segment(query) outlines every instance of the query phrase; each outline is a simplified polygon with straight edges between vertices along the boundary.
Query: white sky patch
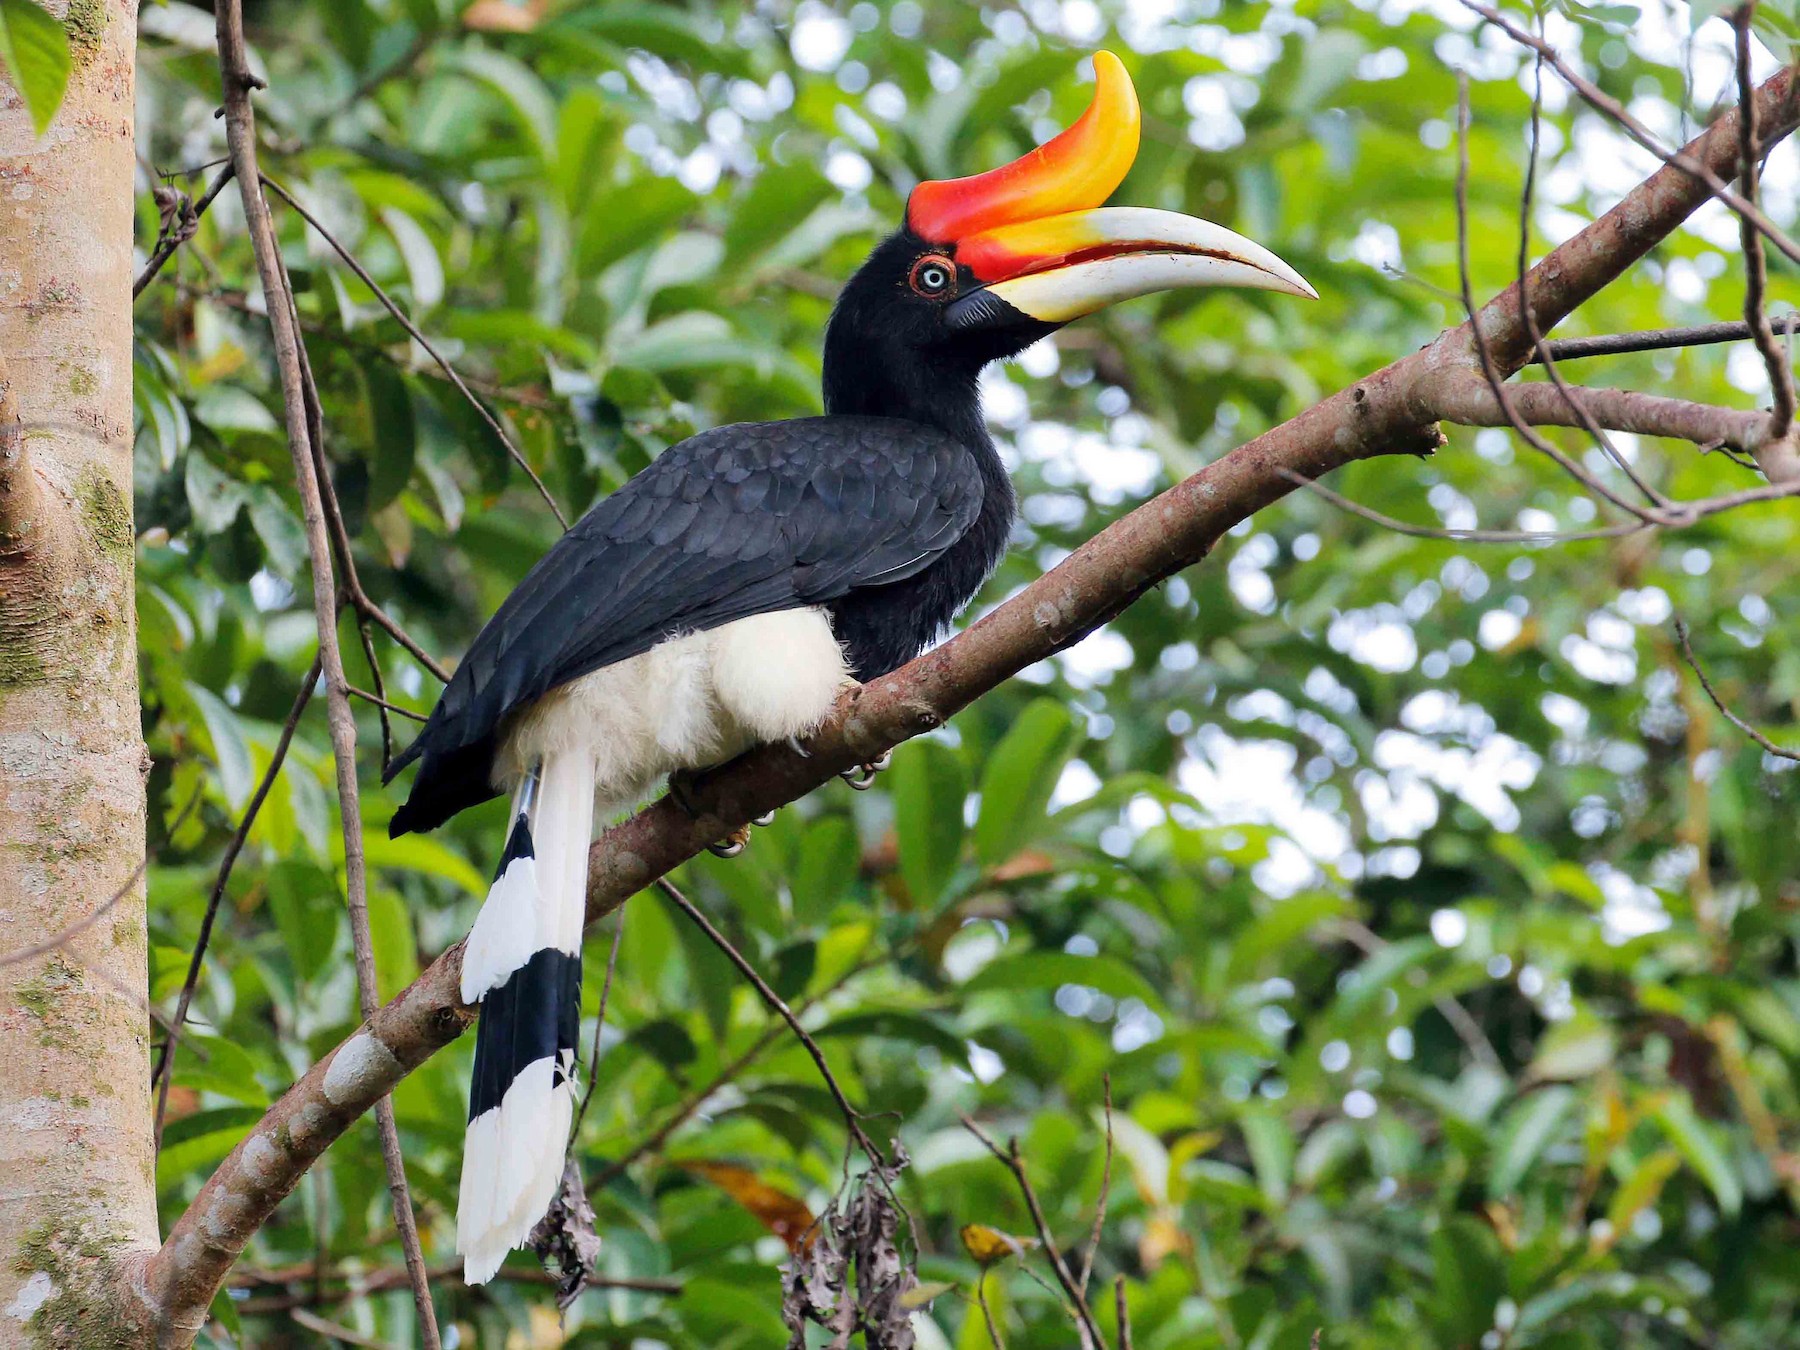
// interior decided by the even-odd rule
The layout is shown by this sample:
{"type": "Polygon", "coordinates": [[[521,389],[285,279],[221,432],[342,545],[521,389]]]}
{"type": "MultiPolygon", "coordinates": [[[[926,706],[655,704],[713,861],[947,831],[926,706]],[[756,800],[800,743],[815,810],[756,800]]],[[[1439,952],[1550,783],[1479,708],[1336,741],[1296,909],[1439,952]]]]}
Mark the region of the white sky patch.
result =
{"type": "Polygon", "coordinates": [[[1588,870],[1602,892],[1604,904],[1600,917],[1606,942],[1618,945],[1637,937],[1664,930],[1670,926],[1671,919],[1656,892],[1606,863],[1593,863],[1588,870]]]}
{"type": "Polygon", "coordinates": [[[1400,609],[1395,605],[1384,603],[1365,609],[1348,611],[1335,615],[1327,632],[1327,641],[1332,648],[1371,668],[1384,673],[1400,673],[1411,669],[1417,661],[1418,649],[1413,630],[1400,609]]]}
{"type": "Polygon", "coordinates": [[[1478,636],[1482,646],[1491,651],[1504,647],[1516,639],[1522,630],[1522,620],[1516,615],[1502,609],[1494,609],[1484,612],[1478,624],[1478,636]]]}
{"type": "Polygon", "coordinates": [[[1207,824],[1265,824],[1285,831],[1297,844],[1292,853],[1283,850],[1279,859],[1271,852],[1277,879],[1284,880],[1299,861],[1310,858],[1301,886],[1311,880],[1311,862],[1337,862],[1351,851],[1350,831],[1336,815],[1308,802],[1294,771],[1299,757],[1295,747],[1281,741],[1235,739],[1214,724],[1202,726],[1189,743],[1192,753],[1177,769],[1178,784],[1200,803],[1207,824]]]}
{"type": "Polygon", "coordinates": [[[1066,764],[1051,795],[1048,809],[1055,811],[1091,798],[1098,792],[1102,784],[1096,772],[1083,760],[1075,759],[1066,764]]]}
{"type": "Polygon", "coordinates": [[[850,24],[818,0],[804,0],[796,11],[790,41],[790,48],[797,64],[810,71],[826,72],[834,70],[848,52],[853,36],[850,24]]]}
{"type": "Polygon", "coordinates": [[[1486,735],[1475,746],[1447,745],[1406,731],[1386,729],[1375,738],[1374,763],[1390,775],[1389,781],[1396,791],[1411,777],[1431,783],[1455,795],[1501,831],[1511,831],[1519,825],[1520,815],[1508,794],[1531,787],[1543,762],[1535,753],[1510,736],[1499,734],[1486,735]]]}
{"type": "Polygon", "coordinates": [[[1109,681],[1117,673],[1131,667],[1135,655],[1127,639],[1106,627],[1092,633],[1075,645],[1054,658],[1062,667],[1069,682],[1079,688],[1091,688],[1109,681]]]}

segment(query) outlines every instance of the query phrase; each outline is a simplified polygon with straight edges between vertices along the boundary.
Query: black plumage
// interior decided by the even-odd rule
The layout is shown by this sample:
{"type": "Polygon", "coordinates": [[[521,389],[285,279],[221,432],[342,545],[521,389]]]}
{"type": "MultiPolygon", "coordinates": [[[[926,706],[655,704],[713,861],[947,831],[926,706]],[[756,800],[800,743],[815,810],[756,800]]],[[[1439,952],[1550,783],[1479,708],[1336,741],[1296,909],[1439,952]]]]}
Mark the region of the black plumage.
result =
{"type": "Polygon", "coordinates": [[[389,825],[393,835],[433,828],[457,812],[498,794],[489,775],[508,718],[561,684],[646,651],[666,638],[788,608],[824,606],[854,674],[865,681],[890,671],[934,641],[990,574],[1004,549],[1015,509],[1012,489],[980,415],[976,381],[986,362],[1016,352],[1051,329],[999,302],[981,326],[950,322],[942,298],[919,297],[907,285],[908,268],[926,244],[902,230],[882,243],[844,290],[827,331],[824,365],[825,416],[715,428],[681,442],[592,509],[539,561],[477,637],[416,741],[390,765],[389,778],[417,759],[421,764],[411,794],[389,825]]]}

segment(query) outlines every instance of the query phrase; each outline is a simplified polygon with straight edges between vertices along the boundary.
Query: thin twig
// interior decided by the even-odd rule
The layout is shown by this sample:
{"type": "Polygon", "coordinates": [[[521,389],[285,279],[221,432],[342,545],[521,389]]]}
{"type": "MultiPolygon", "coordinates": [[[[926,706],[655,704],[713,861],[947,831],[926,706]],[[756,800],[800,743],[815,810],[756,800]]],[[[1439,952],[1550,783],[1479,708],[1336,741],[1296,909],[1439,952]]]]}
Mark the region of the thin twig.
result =
{"type": "Polygon", "coordinates": [[[1684,660],[1693,671],[1711,702],[1732,724],[1749,737],[1768,754],[1787,761],[1800,762],[1800,752],[1781,747],[1727,706],[1716,691],[1692,650],[1688,626],[1678,618],[1674,624],[1684,660]]]}
{"type": "Polygon", "coordinates": [[[999,1161],[1012,1173],[1031,1216],[1041,1243],[1059,1283],[1073,1304],[1085,1347],[1089,1350],[1106,1350],[1082,1288],[1075,1279],[1056,1245],[1043,1211],[1025,1168],[1016,1137],[1009,1138],[1005,1151],[967,1114],[959,1113],[960,1122],[999,1161]]]}
{"type": "Polygon", "coordinates": [[[1529,302],[1527,288],[1530,269],[1531,212],[1541,147],[1544,56],[1539,51],[1534,60],[1534,88],[1531,108],[1528,164],[1520,195],[1518,277],[1519,312],[1532,343],[1535,356],[1575,417],[1613,463],[1652,505],[1667,506],[1668,498],[1647,484],[1602,428],[1584,401],[1577,398],[1560,372],[1552,353],[1548,352],[1534,306],[1529,302]]]}
{"type": "Polygon", "coordinates": [[[796,1015],[738,950],[665,875],[657,879],[656,885],[714,944],[752,985],[768,1007],[780,1016],[811,1057],[839,1109],[851,1138],[878,1171],[887,1166],[886,1159],[868,1137],[861,1124],[861,1114],[848,1100],[818,1045],[800,1023],[796,1015]]]}
{"type": "Polygon", "coordinates": [[[1105,1137],[1105,1148],[1102,1178],[1089,1242],[1083,1254],[1077,1284],[1084,1294],[1089,1286],[1094,1264],[1101,1241],[1110,1190],[1114,1147],[1113,1124],[1113,1106],[1109,1072],[1103,1078],[1105,1137]]]}
{"type": "MultiPolygon", "coordinates": [[[[1565,362],[1573,360],[1711,345],[1747,340],[1752,337],[1750,326],[1742,320],[1701,325],[1611,334],[1546,340],[1542,347],[1554,361],[1565,362]]],[[[1792,312],[1770,320],[1773,331],[1792,336],[1800,326],[1800,312],[1792,312]]],[[[1539,356],[1535,351],[1526,364],[1538,364],[1539,356]]]]}
{"type": "MultiPolygon", "coordinates": [[[[293,293],[258,169],[254,111],[250,95],[259,82],[249,72],[240,0],[222,0],[216,15],[227,141],[263,289],[282,388],[286,428],[313,576],[313,601],[335,769],[345,855],[346,903],[352,936],[360,1008],[364,1019],[372,1016],[380,1004],[367,909],[367,876],[356,760],[356,731],[337,634],[338,603],[321,488],[318,400],[301,342],[293,293]]],[[[438,1350],[440,1340],[416,1228],[390,1096],[384,1094],[375,1107],[395,1217],[413,1286],[421,1340],[427,1350],[438,1350]]]]}
{"type": "Polygon", "coordinates": [[[325,240],[359,279],[366,284],[393,317],[433,359],[500,440],[514,461],[530,479],[563,528],[569,528],[566,517],[542,480],[499,422],[468,386],[456,370],[346,247],[309,211],[276,181],[265,176],[263,181],[325,240]]]}
{"type": "Polygon", "coordinates": [[[976,1283],[976,1295],[978,1306],[982,1314],[991,1345],[994,1350],[1005,1350],[1004,1342],[990,1306],[986,1294],[986,1284],[989,1271],[984,1267],[978,1271],[976,1283]]]}
{"type": "Polygon", "coordinates": [[[399,715],[419,723],[424,723],[429,720],[428,716],[393,703],[377,694],[352,686],[346,685],[346,693],[352,697],[360,699],[383,710],[399,715]]]}
{"type": "MultiPolygon", "coordinates": [[[[1648,518],[1644,509],[1620,496],[1602,481],[1590,474],[1542,436],[1519,415],[1504,382],[1504,373],[1499,370],[1480,322],[1474,300],[1469,259],[1468,199],[1470,106],[1468,78],[1465,72],[1458,72],[1458,152],[1455,195],[1459,289],[1482,373],[1507,422],[1528,444],[1554,462],[1589,491],[1642,520],[1648,518]]],[[[1519,300],[1521,311],[1530,304],[1528,296],[1521,292],[1519,300]]]]}
{"type": "Polygon", "coordinates": [[[374,688],[374,695],[380,702],[377,706],[382,742],[382,774],[384,781],[389,773],[393,755],[393,734],[386,701],[386,688],[379,657],[370,632],[370,625],[366,617],[359,613],[356,617],[356,629],[374,688]]]}
{"type": "Polygon", "coordinates": [[[222,855],[172,1020],[151,1079],[156,1088],[155,1135],[156,1149],[159,1153],[173,1067],[173,1059],[194,996],[215,921],[233,869],[260,812],[282,768],[300,720],[316,687],[321,667],[316,655],[301,683],[279,735],[269,764],[222,855]]]}
{"type": "MultiPolygon", "coordinates": [[[[1436,995],[1433,1000],[1434,1007],[1451,1027],[1476,1061],[1487,1067],[1499,1067],[1499,1056],[1478,1023],[1456,999],[1448,995],[1436,995]]],[[[1390,944],[1365,925],[1355,920],[1339,919],[1329,925],[1341,936],[1366,955],[1373,955],[1387,949],[1390,944]]]]}
{"type": "Polygon", "coordinates": [[[348,588],[348,600],[359,612],[377,625],[406,650],[441,683],[449,683],[450,672],[432,656],[376,602],[358,588],[348,588]]]}
{"type": "MultiPolygon", "coordinates": [[[[717,1093],[732,1083],[781,1036],[784,1026],[778,1021],[770,1023],[748,1048],[723,1068],[706,1084],[692,1092],[654,1131],[616,1160],[604,1167],[585,1187],[591,1193],[598,1192],[643,1157],[659,1149],[671,1135],[717,1093]]],[[[887,964],[898,957],[902,948],[879,958],[866,958],[853,965],[824,989],[804,1000],[795,1010],[795,1016],[803,1016],[814,1006],[835,993],[852,979],[879,964],[887,964]]]]}
{"type": "Polygon", "coordinates": [[[622,941],[625,913],[622,908],[616,922],[599,999],[589,1064],[589,1081],[579,1106],[570,1132],[569,1147],[571,1151],[576,1149],[582,1124],[596,1089],[603,1031],[616,964],[622,941]]]}
{"type": "MultiPolygon", "coordinates": [[[[1124,1275],[1120,1275],[1115,1278],[1114,1289],[1119,1341],[1119,1350],[1133,1350],[1131,1330],[1126,1294],[1126,1284],[1124,1275]]],[[[1316,1350],[1317,1340],[1315,1335],[1314,1346],[1316,1350]]]]}
{"type": "Polygon", "coordinates": [[[1288,480],[1313,492],[1335,507],[1397,533],[1413,537],[1445,541],[1503,544],[1560,543],[1623,537],[1653,527],[1653,522],[1634,520],[1583,531],[1517,531],[1471,528],[1433,527],[1412,524],[1384,514],[1345,497],[1317,481],[1283,467],[1277,471],[1288,480]]]}
{"type": "MultiPolygon", "coordinates": [[[[144,858],[137,864],[121,886],[95,910],[46,939],[27,947],[0,956],[0,967],[24,962],[58,949],[94,926],[130,894],[145,875],[152,861],[152,857],[147,850],[144,858]]],[[[198,786],[169,829],[171,836],[180,829],[201,799],[202,789],[198,786]]]]}
{"type": "Polygon", "coordinates": [[[391,1343],[367,1336],[317,1315],[303,1308],[293,1308],[288,1314],[297,1324],[334,1341],[365,1350],[397,1350],[391,1343]]]}
{"type": "Polygon", "coordinates": [[[1800,264],[1800,245],[1778,228],[1759,208],[1732,189],[1724,179],[1685,151],[1666,146],[1621,104],[1573,69],[1548,42],[1517,26],[1499,11],[1476,0],[1460,0],[1464,6],[1502,30],[1517,43],[1540,53],[1587,104],[1616,122],[1640,146],[1659,159],[1703,185],[1743,219],[1749,221],[1765,238],[1790,259],[1800,264]]]}
{"type": "Polygon", "coordinates": [[[145,266],[134,282],[132,294],[134,301],[145,290],[176,251],[193,236],[201,218],[233,176],[234,169],[228,162],[200,198],[182,213],[177,227],[165,231],[145,266]]]}
{"type": "MultiPolygon", "coordinates": [[[[1794,424],[1795,392],[1789,359],[1777,343],[1765,310],[1764,299],[1767,286],[1767,266],[1762,236],[1747,216],[1740,215],[1740,233],[1746,272],[1744,308],[1746,323],[1765,364],[1772,391],[1772,440],[1785,439],[1794,424]]],[[[1736,74],[1739,102],[1740,190],[1745,200],[1754,204],[1758,201],[1760,149],[1755,91],[1751,71],[1751,28],[1757,0],[1749,0],[1732,16],[1736,34],[1736,74]]]]}

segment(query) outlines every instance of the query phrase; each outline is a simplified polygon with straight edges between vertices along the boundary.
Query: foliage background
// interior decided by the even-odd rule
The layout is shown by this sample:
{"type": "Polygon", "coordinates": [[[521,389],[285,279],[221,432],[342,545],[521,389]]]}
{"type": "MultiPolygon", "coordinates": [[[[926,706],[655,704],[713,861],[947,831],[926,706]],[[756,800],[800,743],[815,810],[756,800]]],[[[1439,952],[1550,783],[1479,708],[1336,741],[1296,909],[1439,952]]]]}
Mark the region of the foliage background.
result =
{"type": "MultiPolygon", "coordinates": [[[[1800,1319],[1800,919],[1792,771],[1722,722],[1678,662],[1670,620],[1684,616],[1719,687],[1778,737],[1800,698],[1792,503],[1734,512],[1679,536],[1501,549],[1400,536],[1298,495],[1076,649],[980,702],[860,797],[837,786],[785,811],[739,861],[690,865],[682,882],[810,1020],[846,1087],[904,1139],[921,1278],[949,1285],[917,1324],[921,1347],[987,1347],[961,1225],[1030,1230],[1009,1179],[957,1122],[960,1110],[1019,1140],[1062,1243],[1084,1238],[1102,1182],[1108,1074],[1117,1156],[1096,1278],[1125,1277],[1137,1347],[1458,1346],[1772,1346],[1800,1319]]],[[[1048,0],[1011,4],[273,0],[249,5],[267,169],[319,213],[469,376],[573,515],[696,427],[817,411],[818,341],[834,289],[897,216],[910,183],[998,164],[1068,121],[1086,102],[1077,61],[1099,44],[1125,55],[1146,107],[1144,152],[1116,200],[1205,214],[1274,247],[1319,288],[1319,305],[1230,291],[1143,300],[1075,328],[989,379],[988,407],[1026,501],[1018,541],[981,603],[992,604],[1159,487],[1455,322],[1454,71],[1473,77],[1471,248],[1478,295],[1515,276],[1531,67],[1454,5],[1048,0]]],[[[137,307],[137,495],[145,732],[151,748],[153,997],[171,1012],[216,867],[313,653],[304,556],[250,250],[230,191],[137,307]]],[[[734,1163],[818,1211],[839,1185],[844,1135],[811,1066],[719,957],[653,894],[629,904],[582,1155],[594,1192],[608,1275],[678,1280],[681,1293],[588,1292],[566,1318],[569,1345],[777,1346],[781,1240],[683,1161],[734,1163]],[[724,1069],[730,1077],[658,1151],[636,1147],[724,1069]]],[[[453,658],[557,527],[490,433],[319,238],[278,206],[363,584],[434,652],[453,658]]],[[[314,708],[232,879],[179,1063],[157,1179],[168,1219],[279,1092],[356,1019],[322,712],[314,708]]],[[[313,1289],[295,1266],[363,1274],[399,1265],[372,1121],[341,1140],[258,1240],[208,1334],[215,1344],[317,1344],[272,1302],[313,1289]]],[[[375,945],[384,997],[469,926],[502,840],[497,807],[469,813],[433,837],[387,843],[379,726],[362,722],[375,945]]],[[[1549,36],[1672,139],[1729,96],[1728,28],[1682,6],[1565,5],[1547,13],[1549,36]]],[[[1551,467],[1493,431],[1456,433],[1436,460],[1357,464],[1335,486],[1377,509],[1421,523],[1582,527],[1594,512],[1551,467]]],[[[221,155],[211,15],[174,1],[142,11],[140,149],[162,171],[221,155]]],[[[1706,211],[1567,327],[1598,332],[1733,317],[1741,303],[1734,221],[1706,211]]],[[[395,1099],[430,1261],[450,1263],[468,1039],[414,1073],[395,1099]]],[[[1550,88],[1533,251],[1601,211],[1653,164],[1550,88]]],[[[549,1291],[517,1279],[472,1292],[441,1278],[438,1306],[462,1345],[556,1344],[549,1291]]],[[[1604,381],[1741,404],[1767,395],[1753,352],[1708,348],[1611,360],[1604,381]]],[[[986,1282],[1007,1346],[1068,1346],[1074,1332],[1047,1290],[1008,1260],[986,1282]]],[[[1722,457],[1621,437],[1651,479],[1693,496],[1741,473],[1722,457]]],[[[404,1288],[322,1306],[381,1344],[414,1344],[404,1288]]],[[[434,682],[378,638],[389,693],[425,710],[434,682]]],[[[1795,151],[1778,149],[1765,178],[1770,214],[1793,220],[1795,151]]],[[[590,936],[586,1012],[595,1013],[610,928],[590,936]]],[[[141,244],[159,223],[145,175],[141,244]]]]}

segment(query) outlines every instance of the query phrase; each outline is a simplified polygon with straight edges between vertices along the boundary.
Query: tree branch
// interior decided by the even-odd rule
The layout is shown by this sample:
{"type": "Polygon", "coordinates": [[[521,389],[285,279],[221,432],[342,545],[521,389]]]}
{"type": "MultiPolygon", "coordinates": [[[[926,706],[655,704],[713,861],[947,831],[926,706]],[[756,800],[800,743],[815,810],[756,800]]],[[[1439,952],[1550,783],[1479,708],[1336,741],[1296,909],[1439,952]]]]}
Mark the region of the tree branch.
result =
{"type": "Polygon", "coordinates": [[[1768,754],[1784,760],[1800,762],[1800,752],[1780,746],[1727,706],[1715,689],[1692,650],[1689,631],[1685,623],[1678,619],[1675,623],[1675,630],[1684,660],[1696,676],[1708,698],[1723,716],[1768,754]]]}
{"type": "MultiPolygon", "coordinates": [[[[338,601],[318,463],[319,445],[318,402],[300,337],[293,295],[258,168],[254,111],[250,95],[257,82],[250,72],[240,0],[220,0],[216,26],[228,147],[264,294],[282,389],[287,435],[310,558],[319,649],[316,661],[326,683],[327,719],[333,750],[345,860],[346,895],[362,1014],[370,1017],[379,1003],[367,908],[367,876],[356,757],[356,730],[337,632],[338,601]]],[[[438,1350],[439,1336],[420,1249],[390,1097],[385,1093],[374,1103],[397,1227],[413,1282],[421,1339],[427,1350],[438,1350]]],[[[187,1311],[165,1303],[164,1314],[187,1311]]]]}
{"type": "MultiPolygon", "coordinates": [[[[1548,340],[1542,346],[1552,360],[1560,362],[1604,356],[1712,345],[1747,340],[1752,336],[1749,325],[1742,320],[1684,327],[1548,340]]],[[[1792,312],[1771,320],[1772,331],[1792,336],[1800,326],[1800,312],[1792,312]]],[[[1539,357],[1535,352],[1526,364],[1538,363],[1539,357]]]]}
{"type": "MultiPolygon", "coordinates": [[[[1589,419],[1609,430],[1682,440],[1698,445],[1725,446],[1753,453],[1770,436],[1771,414],[1757,410],[1738,410],[1622,389],[1575,387],[1561,390],[1547,383],[1506,385],[1507,402],[1517,419],[1529,426],[1585,427],[1589,419]]],[[[1475,427],[1508,426],[1512,423],[1492,388],[1480,379],[1453,378],[1443,381],[1436,402],[1444,421],[1475,427]]]]}
{"type": "Polygon", "coordinates": [[[168,1032],[152,1074],[152,1085],[156,1092],[155,1125],[156,1151],[160,1153],[163,1127],[173,1069],[173,1060],[203,965],[215,919],[235,863],[283,765],[300,720],[311,697],[320,674],[320,661],[316,656],[302,682],[282,728],[268,766],[222,856],[168,1032]]]}
{"type": "MultiPolygon", "coordinates": [[[[1800,244],[1786,235],[1752,202],[1732,189],[1727,179],[1742,168],[1737,162],[1723,168],[1694,153],[1692,146],[1676,150],[1667,147],[1622,104],[1574,70],[1551,45],[1515,24],[1499,11],[1476,0],[1462,0],[1463,5],[1500,29],[1519,44],[1540,54],[1587,104],[1619,125],[1631,139],[1672,169],[1686,175],[1724,203],[1791,260],[1800,263],[1800,244]]],[[[1735,116],[1731,120],[1733,134],[1742,134],[1735,116]]],[[[1754,110],[1755,99],[1747,99],[1743,106],[1754,110]]]]}
{"type": "Polygon", "coordinates": [[[132,294],[134,300],[139,297],[179,248],[194,236],[201,218],[233,176],[235,167],[228,163],[198,200],[190,205],[184,199],[177,217],[165,228],[145,266],[134,282],[132,294]]]}
{"type": "Polygon", "coordinates": [[[489,410],[482,404],[448,360],[443,356],[405,312],[372,277],[357,258],[310,212],[276,181],[265,178],[264,182],[273,191],[331,246],[347,266],[375,295],[390,314],[437,364],[503,444],[509,455],[528,477],[565,531],[569,524],[560,507],[520,449],[489,410]]]}
{"type": "MultiPolygon", "coordinates": [[[[788,746],[763,747],[718,771],[694,794],[697,819],[664,800],[606,832],[589,852],[588,918],[591,923],[726,832],[831,781],[839,773],[933,727],[1018,671],[1081,640],[1163,579],[1201,559],[1229,528],[1295,489],[1284,471],[1311,479],[1365,457],[1435,451],[1440,388],[1449,376],[1478,379],[1468,323],[1230,452],[1105,529],[1046,574],[953,639],[899,670],[847,693],[800,757],[788,746]]],[[[324,1149],[404,1075],[461,1033],[475,1016],[457,997],[462,946],[455,945],[291,1087],[210,1178],[149,1265],[149,1288],[167,1292],[172,1310],[191,1319],[202,1311],[243,1247],[324,1149]]],[[[1523,292],[1544,331],[1620,275],[1708,199],[1706,188],[1681,170],[1664,167],[1539,263],[1522,289],[1515,283],[1475,316],[1499,362],[1514,370],[1530,352],[1530,336],[1518,310],[1523,292]]],[[[1756,92],[1765,145],[1791,131],[1800,115],[1791,71],[1782,70],[1756,92]]],[[[1736,173],[1735,114],[1727,114],[1689,145],[1685,154],[1722,172],[1736,173]]],[[[1763,500],[1784,490],[1767,487],[1736,495],[1738,501],[1763,500]]]]}
{"type": "Polygon", "coordinates": [[[1085,1281],[1076,1281],[1057,1245],[1037,1196],[1026,1171],[1016,1137],[1010,1139],[1004,1151],[969,1115],[961,1114],[959,1118],[966,1129],[999,1161],[1011,1172],[1026,1204],[1041,1244],[1059,1284],[1073,1304],[1084,1350],[1105,1350],[1105,1342],[1101,1336],[1085,1294],[1085,1281]]]}
{"type": "MultiPolygon", "coordinates": [[[[1795,388],[1788,357],[1778,345],[1764,308],[1767,285],[1767,266],[1762,236],[1748,215],[1740,214],[1740,236],[1745,259],[1745,322],[1762,357],[1772,391],[1771,421],[1766,442],[1752,452],[1771,483],[1800,477],[1800,451],[1793,443],[1795,388]]],[[[1737,84],[1741,111],[1739,121],[1740,150],[1739,155],[1740,190],[1746,201],[1754,204],[1758,197],[1760,152],[1757,109],[1751,74],[1751,28],[1757,0],[1748,0],[1734,15],[1737,84]]]]}

